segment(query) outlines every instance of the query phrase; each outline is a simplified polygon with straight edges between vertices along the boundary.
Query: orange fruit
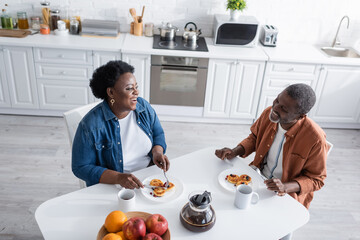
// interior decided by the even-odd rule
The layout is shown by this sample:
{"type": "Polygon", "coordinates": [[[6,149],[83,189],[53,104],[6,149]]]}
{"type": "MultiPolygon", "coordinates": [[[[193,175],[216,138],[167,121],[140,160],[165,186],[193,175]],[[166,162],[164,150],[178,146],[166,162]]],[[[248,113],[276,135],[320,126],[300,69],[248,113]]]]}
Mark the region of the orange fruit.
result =
{"type": "Polygon", "coordinates": [[[109,233],[115,233],[121,231],[122,229],[123,224],[127,221],[127,216],[121,211],[113,211],[106,217],[104,226],[109,233]]]}
{"type": "Polygon", "coordinates": [[[122,239],[122,240],[126,240],[126,238],[123,232],[124,231],[120,231],[120,232],[115,233],[123,238],[122,239]]]}
{"type": "Polygon", "coordinates": [[[105,235],[102,239],[103,240],[123,240],[122,237],[114,233],[109,233],[105,235]]]}

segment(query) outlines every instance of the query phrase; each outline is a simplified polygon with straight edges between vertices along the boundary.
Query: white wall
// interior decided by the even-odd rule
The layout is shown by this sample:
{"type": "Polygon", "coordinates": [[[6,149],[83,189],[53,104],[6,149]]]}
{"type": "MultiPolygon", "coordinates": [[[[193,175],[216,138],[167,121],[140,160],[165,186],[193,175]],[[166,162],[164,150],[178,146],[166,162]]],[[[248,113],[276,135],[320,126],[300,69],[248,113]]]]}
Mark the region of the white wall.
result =
{"type": "MultiPolygon", "coordinates": [[[[303,42],[319,44],[329,44],[333,39],[340,20],[345,15],[350,16],[350,27],[346,31],[345,23],[339,35],[345,44],[351,45],[360,40],[360,0],[251,0],[247,0],[248,7],[243,14],[255,16],[261,24],[271,24],[277,26],[279,30],[279,44],[282,42],[303,42]]],[[[190,21],[195,22],[202,30],[204,36],[212,36],[213,14],[230,14],[226,9],[226,0],[50,0],[52,8],[58,7],[63,10],[67,5],[72,9],[78,9],[82,18],[117,20],[121,23],[121,32],[128,32],[130,23],[132,19],[129,13],[129,8],[134,7],[137,11],[139,15],[144,4],[146,7],[144,17],[144,22],[152,22],[156,25],[160,25],[162,21],[166,22],[170,22],[177,26],[182,30],[185,24],[190,21]]],[[[1,8],[5,2],[9,4],[9,9],[15,16],[15,12],[19,10],[26,10],[30,16],[34,14],[40,15],[40,0],[1,0],[1,8]]]]}

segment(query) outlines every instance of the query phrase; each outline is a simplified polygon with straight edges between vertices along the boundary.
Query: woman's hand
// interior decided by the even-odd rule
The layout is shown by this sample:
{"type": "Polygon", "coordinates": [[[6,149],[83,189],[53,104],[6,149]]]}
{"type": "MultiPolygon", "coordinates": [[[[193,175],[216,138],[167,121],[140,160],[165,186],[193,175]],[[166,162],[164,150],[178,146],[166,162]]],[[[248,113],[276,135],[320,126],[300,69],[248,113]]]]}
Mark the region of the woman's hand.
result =
{"type": "Polygon", "coordinates": [[[142,188],[144,187],[141,181],[132,174],[126,173],[119,173],[117,177],[117,183],[121,185],[123,187],[128,189],[132,189],[136,188],[137,189],[142,188]]]}
{"type": "Polygon", "coordinates": [[[156,153],[154,154],[153,152],[153,160],[154,164],[158,166],[159,168],[165,170],[163,171],[168,171],[170,166],[170,163],[167,156],[161,153],[156,153]]]}
{"type": "Polygon", "coordinates": [[[155,145],[152,150],[153,159],[153,163],[161,169],[165,170],[163,171],[168,171],[170,166],[170,163],[167,156],[163,154],[164,151],[162,147],[158,145],[155,145]]]}

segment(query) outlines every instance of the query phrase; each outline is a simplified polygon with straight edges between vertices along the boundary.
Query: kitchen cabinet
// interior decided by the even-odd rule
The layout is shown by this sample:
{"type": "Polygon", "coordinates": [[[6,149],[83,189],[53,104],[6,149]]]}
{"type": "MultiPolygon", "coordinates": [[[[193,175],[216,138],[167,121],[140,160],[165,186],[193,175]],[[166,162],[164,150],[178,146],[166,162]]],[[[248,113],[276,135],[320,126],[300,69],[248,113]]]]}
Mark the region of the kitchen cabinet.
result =
{"type": "Polygon", "coordinates": [[[45,48],[35,48],[35,65],[37,81],[37,85],[39,94],[39,103],[40,109],[47,110],[68,110],[94,102],[94,97],[89,86],[89,79],[91,78],[93,70],[93,64],[92,51],[86,50],[55,49],[45,48]]]}
{"type": "Polygon", "coordinates": [[[298,83],[302,83],[310,85],[314,89],[316,88],[321,66],[317,64],[309,64],[281,62],[268,62],[266,66],[264,76],[259,103],[257,114],[257,118],[259,117],[265,108],[272,105],[273,101],[281,91],[282,91],[288,86],[292,84],[298,83]]]}
{"type": "Polygon", "coordinates": [[[93,52],[94,70],[101,66],[106,64],[107,62],[117,60],[121,60],[121,55],[120,51],[116,52],[104,51],[93,51],[93,52]]]}
{"type": "Polygon", "coordinates": [[[246,119],[251,121],[255,119],[263,74],[265,62],[251,61],[242,61],[230,59],[229,60],[215,59],[210,59],[209,63],[208,76],[205,98],[204,111],[204,117],[231,118],[246,119]]]}
{"type": "Polygon", "coordinates": [[[316,89],[317,101],[312,111],[312,119],[319,123],[337,123],[338,127],[342,127],[342,124],[360,124],[360,96],[359,92],[360,88],[360,68],[358,67],[323,65],[319,79],[318,85],[316,89]]]}
{"type": "Polygon", "coordinates": [[[139,88],[139,95],[148,101],[149,101],[150,93],[150,72],[151,56],[149,55],[135,54],[131,54],[123,53],[122,56],[122,60],[128,63],[133,66],[135,70],[134,74],[139,88]]]}
{"type": "Polygon", "coordinates": [[[10,108],[11,106],[10,98],[9,93],[7,81],[5,65],[4,60],[4,52],[2,47],[0,47],[0,107],[10,108]]]}
{"type": "MultiPolygon", "coordinates": [[[[33,48],[29,47],[2,46],[3,63],[4,63],[1,70],[5,69],[6,76],[11,105],[12,108],[35,109],[39,107],[34,66],[33,63],[33,54],[32,49],[33,48]]],[[[2,87],[4,92],[6,89],[6,83],[2,87]]],[[[7,98],[5,93],[4,98],[5,100],[7,98]]],[[[6,77],[2,74],[1,78],[6,77]]]]}

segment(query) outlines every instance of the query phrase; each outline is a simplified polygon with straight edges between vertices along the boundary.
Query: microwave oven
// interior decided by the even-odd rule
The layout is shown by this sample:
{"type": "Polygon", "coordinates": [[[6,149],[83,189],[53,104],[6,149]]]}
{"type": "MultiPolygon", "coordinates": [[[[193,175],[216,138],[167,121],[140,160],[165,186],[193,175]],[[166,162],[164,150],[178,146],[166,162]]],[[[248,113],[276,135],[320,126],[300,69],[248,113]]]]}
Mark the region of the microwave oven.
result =
{"type": "Polygon", "coordinates": [[[215,15],[214,32],[214,44],[217,45],[251,47],[256,46],[258,41],[258,29],[259,23],[254,16],[240,16],[235,20],[230,20],[230,15],[215,15]]]}

